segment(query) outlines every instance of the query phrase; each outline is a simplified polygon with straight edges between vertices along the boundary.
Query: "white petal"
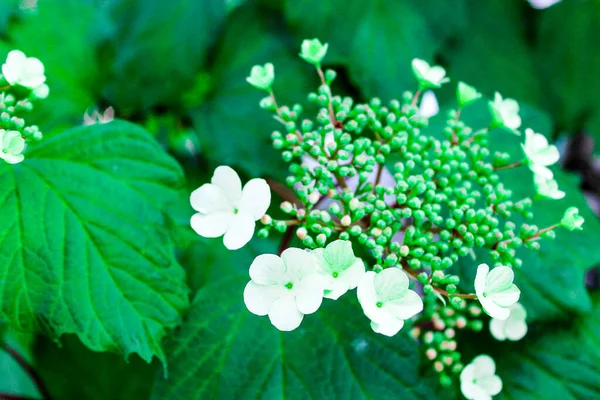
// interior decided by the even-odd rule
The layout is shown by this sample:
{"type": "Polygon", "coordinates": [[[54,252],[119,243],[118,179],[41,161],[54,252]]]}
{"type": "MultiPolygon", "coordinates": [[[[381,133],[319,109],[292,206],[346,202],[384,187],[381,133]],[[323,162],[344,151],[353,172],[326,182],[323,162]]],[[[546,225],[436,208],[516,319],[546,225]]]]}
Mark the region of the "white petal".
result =
{"type": "Polygon", "coordinates": [[[485,291],[490,294],[496,292],[504,290],[508,288],[513,284],[514,278],[514,273],[512,269],[508,267],[503,266],[499,266],[492,269],[487,276],[486,281],[485,291]]]}
{"type": "Polygon", "coordinates": [[[483,297],[484,291],[485,293],[487,276],[489,272],[489,266],[486,264],[480,264],[478,267],[474,285],[477,296],[479,298],[483,297]]]}
{"type": "Polygon", "coordinates": [[[511,311],[507,308],[501,307],[495,303],[491,300],[484,296],[479,296],[478,294],[478,298],[485,312],[493,318],[498,318],[496,319],[504,320],[508,319],[511,311]]]}
{"type": "Polygon", "coordinates": [[[506,336],[509,340],[513,341],[517,341],[521,339],[527,334],[528,328],[526,322],[521,320],[513,320],[509,319],[506,324],[505,330],[506,336]]]}
{"type": "Polygon", "coordinates": [[[295,301],[292,296],[286,296],[277,300],[272,304],[268,314],[271,322],[275,327],[281,331],[291,331],[297,328],[300,324],[304,316],[298,309],[295,301]]]}
{"type": "Polygon", "coordinates": [[[45,82],[46,78],[44,75],[44,67],[40,60],[33,57],[29,57],[26,61],[24,70],[22,72],[22,77],[20,81],[20,84],[26,87],[31,88],[35,88],[41,85],[45,82]]]}
{"type": "Polygon", "coordinates": [[[514,304],[519,300],[520,294],[520,290],[516,287],[517,286],[513,284],[508,288],[498,292],[494,292],[487,296],[493,302],[502,307],[509,307],[514,304]]]}
{"type": "Polygon", "coordinates": [[[15,155],[8,153],[0,153],[0,158],[4,159],[7,163],[12,164],[16,164],[22,162],[24,159],[24,155],[20,154],[15,155]]]}
{"type": "Polygon", "coordinates": [[[208,238],[214,238],[222,236],[228,229],[230,222],[235,214],[226,212],[217,212],[210,214],[204,214],[198,213],[193,215],[190,222],[192,227],[198,235],[208,238]]]}
{"type": "Polygon", "coordinates": [[[218,186],[222,190],[226,197],[232,204],[237,205],[242,195],[242,188],[241,181],[237,173],[229,166],[218,166],[214,172],[211,181],[212,184],[218,186]]]}
{"type": "Polygon", "coordinates": [[[379,324],[385,322],[392,316],[381,307],[377,307],[378,299],[374,284],[374,280],[377,274],[373,271],[369,271],[364,274],[362,279],[357,288],[357,297],[366,316],[374,322],[379,324]]]}
{"type": "Polygon", "coordinates": [[[531,171],[540,176],[546,179],[552,179],[553,177],[553,172],[548,168],[544,166],[533,164],[529,164],[529,167],[531,171]]]}
{"type": "Polygon", "coordinates": [[[495,374],[495,363],[493,359],[489,356],[485,355],[480,355],[473,359],[472,363],[474,367],[474,378],[477,378],[491,376],[495,374]]]}
{"type": "Polygon", "coordinates": [[[354,255],[351,242],[346,240],[336,240],[329,244],[325,249],[323,253],[323,257],[328,264],[337,267],[339,267],[334,269],[338,271],[343,270],[348,268],[353,264],[356,259],[354,255]]]}
{"type": "Polygon", "coordinates": [[[407,293],[409,282],[407,275],[400,269],[395,267],[393,268],[388,268],[377,274],[374,279],[375,290],[376,290],[378,299],[383,302],[395,299],[402,298],[407,293]]]}
{"type": "Polygon", "coordinates": [[[325,292],[324,297],[329,299],[336,300],[341,296],[346,293],[349,289],[347,282],[339,277],[338,278],[334,278],[330,276],[326,281],[325,288],[325,292]]]}
{"type": "Polygon", "coordinates": [[[288,248],[280,255],[283,260],[288,274],[293,279],[294,283],[299,282],[306,276],[318,272],[317,269],[314,257],[308,252],[304,250],[296,248],[288,248]]]}
{"type": "Polygon", "coordinates": [[[231,220],[229,227],[224,236],[224,245],[230,250],[236,250],[241,248],[251,240],[255,229],[255,222],[249,215],[241,213],[237,213],[231,220]]]}
{"type": "Polygon", "coordinates": [[[399,319],[405,320],[410,318],[417,314],[423,310],[423,303],[421,297],[415,292],[409,289],[404,297],[394,300],[387,302],[385,302],[383,308],[395,317],[399,319]]]}
{"type": "Polygon", "coordinates": [[[299,311],[305,314],[311,314],[317,311],[322,302],[323,296],[323,286],[322,279],[317,275],[309,275],[296,284],[295,285],[294,290],[296,298],[296,303],[299,311]]]}
{"type": "Polygon", "coordinates": [[[281,258],[273,254],[264,254],[256,257],[250,266],[249,270],[249,274],[252,280],[258,284],[263,285],[274,285],[276,284],[284,286],[290,281],[290,277],[285,272],[285,267],[281,258]]]}
{"type": "Polygon", "coordinates": [[[251,313],[261,316],[267,315],[272,304],[278,299],[286,295],[289,291],[284,287],[272,285],[269,286],[259,285],[252,281],[250,281],[246,286],[244,292],[244,301],[246,306],[251,313]]]}
{"type": "Polygon", "coordinates": [[[431,118],[439,113],[439,107],[437,99],[433,91],[429,90],[424,93],[421,102],[419,109],[419,115],[420,115],[426,118],[431,118]]]}
{"type": "Polygon", "coordinates": [[[195,210],[205,214],[210,214],[210,213],[227,211],[233,214],[233,206],[230,202],[221,188],[212,184],[204,184],[192,192],[190,198],[190,203],[195,210]]]}
{"type": "Polygon", "coordinates": [[[365,269],[364,262],[360,259],[356,259],[356,261],[352,264],[350,268],[347,269],[340,274],[340,277],[347,283],[348,289],[352,289],[356,288],[362,279],[365,273],[365,269]]]}
{"type": "Polygon", "coordinates": [[[252,179],[245,185],[241,195],[241,199],[239,207],[240,212],[251,215],[256,220],[257,220],[264,216],[271,202],[271,194],[269,186],[264,179],[252,179]]]}
{"type": "Polygon", "coordinates": [[[498,395],[502,389],[502,381],[498,376],[494,375],[483,378],[477,380],[477,385],[483,390],[490,396],[498,395]]]}
{"type": "Polygon", "coordinates": [[[376,332],[390,337],[396,335],[401,329],[404,325],[404,322],[405,321],[391,318],[383,323],[376,323],[372,321],[371,324],[372,329],[376,332]]]}
{"type": "Polygon", "coordinates": [[[490,320],[490,324],[489,327],[491,335],[497,340],[502,341],[506,340],[505,327],[507,321],[505,321],[494,318],[490,320]]]}

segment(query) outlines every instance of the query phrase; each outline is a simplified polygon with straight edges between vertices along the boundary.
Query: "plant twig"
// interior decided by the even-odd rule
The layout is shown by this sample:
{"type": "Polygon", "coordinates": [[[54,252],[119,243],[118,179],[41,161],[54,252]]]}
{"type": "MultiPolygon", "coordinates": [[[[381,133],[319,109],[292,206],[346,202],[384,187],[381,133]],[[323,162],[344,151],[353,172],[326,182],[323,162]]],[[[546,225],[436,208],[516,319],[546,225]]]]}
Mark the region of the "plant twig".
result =
{"type": "Polygon", "coordinates": [[[288,226],[288,227],[282,239],[278,252],[279,255],[281,255],[283,251],[287,249],[289,246],[291,240],[296,229],[296,227],[294,226],[288,226]]]}

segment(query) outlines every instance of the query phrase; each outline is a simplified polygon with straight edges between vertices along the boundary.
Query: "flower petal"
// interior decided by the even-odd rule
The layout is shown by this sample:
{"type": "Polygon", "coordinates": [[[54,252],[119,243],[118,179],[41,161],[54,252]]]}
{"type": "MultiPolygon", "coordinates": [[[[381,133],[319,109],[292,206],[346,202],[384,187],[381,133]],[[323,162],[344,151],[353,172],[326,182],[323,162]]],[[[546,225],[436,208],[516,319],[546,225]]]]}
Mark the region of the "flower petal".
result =
{"type": "Polygon", "coordinates": [[[286,271],[293,281],[295,283],[299,282],[306,276],[317,272],[316,262],[313,256],[308,252],[304,250],[296,248],[288,248],[280,255],[286,267],[286,271]]]}
{"type": "Polygon", "coordinates": [[[479,296],[478,294],[478,298],[485,312],[493,318],[499,319],[501,320],[505,320],[509,318],[510,312],[509,308],[499,307],[495,302],[484,296],[479,296]]]}
{"type": "Polygon", "coordinates": [[[510,319],[506,321],[506,326],[504,330],[507,338],[512,341],[517,341],[521,339],[527,334],[528,328],[526,322],[522,320],[514,320],[510,319]]]}
{"type": "Polygon", "coordinates": [[[205,214],[228,211],[233,214],[233,206],[227,198],[225,192],[218,186],[211,184],[204,184],[192,192],[190,198],[190,203],[195,210],[205,214]]]}
{"type": "Polygon", "coordinates": [[[256,257],[250,266],[249,270],[249,274],[252,280],[258,284],[263,285],[279,285],[284,286],[290,281],[290,277],[285,272],[285,267],[282,259],[274,254],[263,254],[256,257]]]}
{"type": "Polygon", "coordinates": [[[393,317],[381,307],[377,307],[378,299],[375,287],[374,280],[377,274],[372,271],[367,271],[363,276],[363,277],[357,288],[357,296],[363,310],[363,311],[367,317],[377,324],[382,323],[393,317]]]}
{"type": "Polygon", "coordinates": [[[498,305],[502,307],[509,307],[514,304],[519,300],[520,295],[520,291],[516,285],[512,284],[510,287],[501,291],[491,293],[486,297],[498,305]]]}
{"type": "Polygon", "coordinates": [[[393,267],[395,268],[388,268],[377,274],[374,279],[375,290],[376,290],[378,299],[383,302],[392,300],[404,297],[408,291],[409,281],[407,276],[401,269],[393,267]]]}
{"type": "Polygon", "coordinates": [[[208,238],[214,238],[222,236],[227,230],[234,215],[233,213],[223,212],[218,212],[210,214],[204,214],[198,213],[193,215],[190,222],[192,227],[198,235],[208,238]]]}
{"type": "Polygon", "coordinates": [[[347,282],[340,277],[334,278],[330,276],[325,281],[325,286],[324,284],[325,292],[324,297],[329,299],[336,300],[341,296],[347,292],[349,288],[347,282]]]}
{"type": "Polygon", "coordinates": [[[353,264],[356,259],[353,251],[351,242],[346,240],[335,240],[326,247],[322,255],[329,264],[339,268],[333,268],[339,272],[348,268],[353,264]]]}
{"type": "Polygon", "coordinates": [[[246,183],[242,192],[239,207],[240,212],[250,215],[256,220],[257,220],[264,216],[271,202],[271,196],[270,187],[264,179],[252,179],[246,183]]]}
{"type": "Polygon", "coordinates": [[[487,276],[486,281],[485,288],[485,292],[489,294],[501,291],[509,288],[513,284],[514,278],[514,273],[512,269],[508,267],[504,266],[499,266],[492,269],[487,276]]]}
{"type": "Polygon", "coordinates": [[[491,335],[497,340],[502,341],[506,340],[505,327],[507,321],[500,320],[495,318],[494,318],[490,320],[490,324],[489,327],[491,335]]]}
{"type": "Polygon", "coordinates": [[[348,286],[348,289],[352,289],[356,288],[362,279],[365,273],[365,269],[364,262],[360,259],[357,258],[355,262],[347,269],[341,273],[340,277],[344,279],[348,286]]]}
{"type": "Polygon", "coordinates": [[[473,359],[472,363],[474,367],[474,378],[478,378],[490,376],[494,375],[496,367],[494,361],[491,357],[484,354],[485,355],[480,355],[473,359]]]}
{"type": "Polygon", "coordinates": [[[242,188],[241,181],[237,173],[230,166],[218,166],[214,172],[211,181],[212,184],[220,188],[223,192],[228,200],[235,206],[236,206],[240,199],[242,194],[242,188]]]}
{"type": "Polygon", "coordinates": [[[480,264],[478,267],[474,284],[475,290],[478,298],[482,298],[486,288],[486,284],[487,276],[489,272],[489,266],[486,264],[480,264]]]}
{"type": "Polygon", "coordinates": [[[409,289],[404,297],[387,302],[385,302],[383,308],[391,313],[395,317],[399,319],[405,320],[410,318],[417,314],[423,310],[423,302],[420,296],[415,292],[409,289]]]}
{"type": "Polygon", "coordinates": [[[244,292],[244,301],[247,308],[253,314],[261,316],[267,315],[273,303],[280,298],[288,294],[289,291],[284,287],[272,285],[268,286],[260,285],[250,280],[246,286],[244,292]]]}
{"type": "Polygon", "coordinates": [[[383,323],[375,323],[373,320],[371,323],[372,330],[376,332],[390,337],[395,335],[401,330],[404,325],[404,322],[405,321],[391,318],[383,323]]]}
{"type": "Polygon", "coordinates": [[[495,375],[486,377],[477,380],[477,385],[486,392],[489,396],[493,396],[499,394],[502,389],[502,382],[500,378],[495,375]]]}
{"type": "Polygon", "coordinates": [[[295,284],[294,290],[296,298],[296,303],[299,311],[305,314],[311,314],[317,311],[322,302],[323,296],[323,284],[322,280],[318,275],[314,274],[315,275],[310,275],[301,280],[298,284],[295,284]]]}
{"type": "Polygon", "coordinates": [[[248,214],[238,213],[233,217],[227,230],[224,236],[224,245],[230,250],[236,250],[241,248],[251,240],[255,229],[255,222],[248,214]]]}
{"type": "Polygon", "coordinates": [[[297,328],[300,324],[304,315],[298,310],[295,299],[291,296],[284,296],[274,302],[269,310],[268,316],[272,324],[281,331],[291,331],[297,328]]]}

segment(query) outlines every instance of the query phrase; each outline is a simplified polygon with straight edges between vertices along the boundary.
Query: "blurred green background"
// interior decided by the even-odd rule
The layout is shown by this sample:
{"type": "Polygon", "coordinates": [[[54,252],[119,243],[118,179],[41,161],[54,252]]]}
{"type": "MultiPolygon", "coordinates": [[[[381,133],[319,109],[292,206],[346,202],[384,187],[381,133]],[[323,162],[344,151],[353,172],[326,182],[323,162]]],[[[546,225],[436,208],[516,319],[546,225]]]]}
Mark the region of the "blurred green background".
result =
{"type": "MultiPolygon", "coordinates": [[[[259,176],[282,180],[287,171],[278,153],[270,149],[271,116],[257,107],[262,95],[244,81],[252,65],[273,62],[276,72],[275,91],[281,103],[304,102],[307,93],[319,84],[313,70],[297,56],[302,39],[316,37],[330,44],[325,66],[336,69],[339,77],[333,87],[337,93],[351,94],[361,101],[376,95],[387,101],[415,88],[409,62],[416,57],[445,66],[453,83],[463,80],[490,97],[495,90],[522,103],[525,121],[553,139],[560,139],[570,165],[580,176],[569,178],[573,188],[581,181],[593,200],[593,193],[600,193],[600,180],[593,165],[593,141],[600,138],[600,0],[564,0],[544,10],[533,8],[527,0],[168,0],[1,0],[0,5],[0,54],[16,48],[43,61],[51,94],[30,117],[47,136],[84,122],[84,114],[92,115],[94,110],[144,125],[184,167],[190,191],[209,178],[216,166],[229,163],[245,178],[259,176]]],[[[32,337],[8,339],[36,354],[36,365],[51,384],[50,390],[60,399],[148,399],[159,365],[146,366],[137,359],[126,365],[118,355],[92,353],[71,337],[62,341],[61,349],[45,338],[28,345],[32,337]]],[[[527,362],[519,359],[504,361],[504,365],[529,363],[543,367],[507,390],[518,398],[534,398],[535,386],[549,375],[566,376],[572,364],[565,362],[555,371],[551,351],[558,338],[540,340],[527,362]]],[[[208,250],[203,240],[202,245],[180,252],[183,266],[217,264],[226,272],[233,263],[245,269],[256,252],[252,248],[235,257],[208,250]]],[[[0,390],[40,398],[34,387],[6,354],[0,353],[0,390]]],[[[574,384],[564,387],[552,382],[545,393],[571,399],[597,392],[599,374],[587,377],[567,376],[574,384]]],[[[211,280],[214,270],[188,269],[189,282],[194,291],[211,280]]],[[[454,106],[454,83],[436,92],[441,109],[454,106]]],[[[587,241],[582,254],[591,261],[600,259],[595,240],[587,241]]],[[[210,385],[209,398],[229,398],[220,391],[210,385]]],[[[565,342],[576,344],[579,337],[565,334],[565,342]]],[[[550,295],[548,310],[562,302],[550,295]]],[[[508,373],[517,378],[524,372],[519,367],[508,373]]],[[[416,391],[413,398],[427,398],[427,392],[416,391]]],[[[600,333],[598,324],[581,329],[600,333]]],[[[560,273],[556,279],[567,281],[573,277],[560,273]]],[[[155,398],[179,398],[161,394],[160,387],[155,398]]],[[[568,255],[553,262],[572,262],[568,255]]],[[[347,398],[379,398],[362,394],[347,398]]],[[[575,290],[585,290],[579,281],[575,290]]],[[[519,346],[507,350],[520,353],[519,346]]],[[[414,381],[416,374],[402,379],[414,381]]],[[[589,311],[592,303],[580,307],[589,311]]],[[[394,351],[404,351],[401,344],[394,351]]]]}

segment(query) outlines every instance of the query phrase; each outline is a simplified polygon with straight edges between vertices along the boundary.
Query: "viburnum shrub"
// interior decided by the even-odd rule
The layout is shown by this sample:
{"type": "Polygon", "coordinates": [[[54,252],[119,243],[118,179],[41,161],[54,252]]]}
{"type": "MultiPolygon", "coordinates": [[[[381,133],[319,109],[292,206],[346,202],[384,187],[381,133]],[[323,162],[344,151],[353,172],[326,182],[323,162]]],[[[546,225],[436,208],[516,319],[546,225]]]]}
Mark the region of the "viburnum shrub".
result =
{"type": "Polygon", "coordinates": [[[49,88],[45,83],[46,79],[43,65],[37,58],[29,57],[19,50],[13,50],[8,55],[6,60],[2,66],[2,75],[0,79],[0,158],[11,165],[23,161],[24,157],[23,153],[28,142],[41,140],[43,136],[37,126],[27,124],[21,115],[32,110],[34,101],[45,99],[49,93],[49,88]]]}
{"type": "Polygon", "coordinates": [[[190,202],[197,212],[190,222],[201,237],[223,237],[225,246],[232,250],[241,248],[253,237],[256,221],[260,221],[259,237],[294,232],[305,248],[283,248],[281,254],[261,254],[249,266],[250,280],[242,296],[250,313],[268,317],[277,330],[290,331],[299,327],[305,314],[315,313],[325,299],[336,300],[354,289],[363,311],[375,332],[393,337],[402,329],[409,329],[445,387],[458,380],[465,398],[486,399],[502,391],[501,370],[496,376],[495,363],[488,355],[480,355],[472,360],[463,360],[457,341],[457,330],[481,331],[484,323],[489,320],[491,334],[498,340],[519,340],[527,333],[526,310],[518,301],[521,294],[512,269],[526,267],[515,253],[522,246],[539,251],[541,239],[554,239],[557,229],[579,230],[584,222],[576,208],[569,208],[555,225],[537,227],[532,204],[564,197],[549,168],[559,160],[558,150],[542,135],[525,128],[522,159],[510,159],[509,154],[489,149],[488,135],[521,135],[518,103],[497,93],[488,103],[491,116],[489,126],[469,127],[460,118],[472,103],[484,100],[476,89],[461,81],[457,86],[457,108],[450,111],[441,138],[422,134],[429,121],[417,107],[424,92],[449,83],[444,69],[415,58],[412,65],[418,88],[386,103],[375,97],[363,105],[350,98],[333,95],[331,87],[337,72],[320,67],[328,46],[315,39],[302,42],[300,57],[314,66],[321,83],[316,92],[308,93],[308,102],[317,107],[316,115],[307,115],[300,103],[288,106],[278,103],[272,86],[276,76],[273,64],[255,65],[246,81],[268,94],[260,103],[282,127],[271,134],[273,149],[280,151],[291,172],[285,181],[297,198],[280,203],[280,209],[289,217],[277,220],[266,213],[272,197],[268,183],[262,179],[252,179],[243,186],[235,170],[223,165],[215,170],[212,180],[192,193],[190,202]],[[516,199],[501,178],[504,169],[528,167],[532,174],[532,196],[516,199]],[[463,257],[477,270],[475,282],[464,282],[452,267],[463,257]],[[476,254],[486,254],[492,265],[478,262],[476,254]]]}

